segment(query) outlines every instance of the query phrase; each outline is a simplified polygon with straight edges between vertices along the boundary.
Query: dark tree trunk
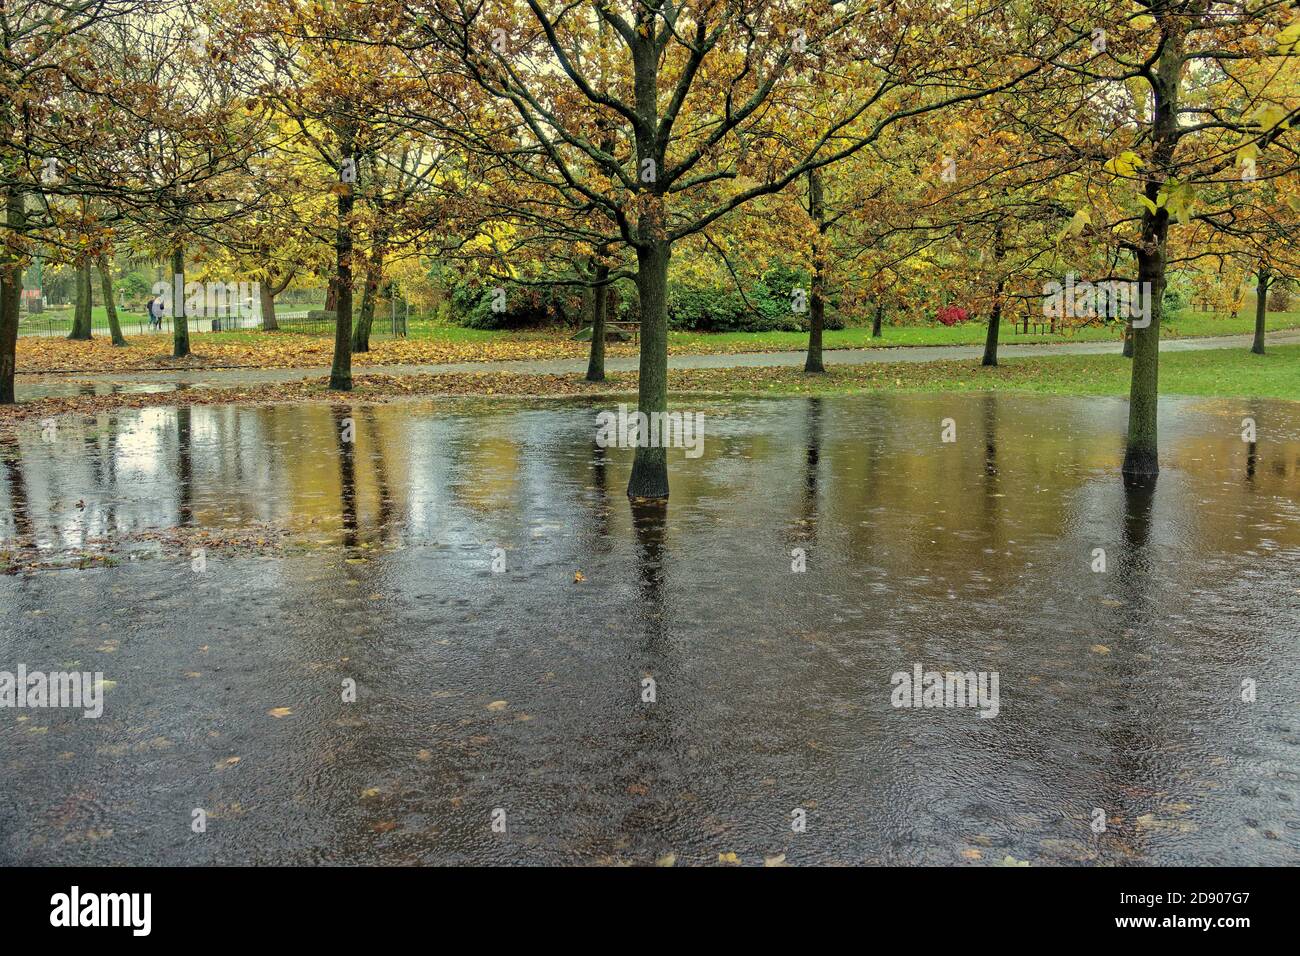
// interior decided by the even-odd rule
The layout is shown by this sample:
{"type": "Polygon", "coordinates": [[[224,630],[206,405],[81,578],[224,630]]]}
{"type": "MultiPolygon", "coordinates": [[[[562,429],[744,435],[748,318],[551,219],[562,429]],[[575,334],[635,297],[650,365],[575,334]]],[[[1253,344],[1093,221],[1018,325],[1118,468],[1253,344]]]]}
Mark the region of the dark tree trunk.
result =
{"type": "Polygon", "coordinates": [[[1001,273],[1001,264],[1006,252],[1005,241],[1002,225],[998,223],[994,230],[994,262],[999,276],[996,284],[992,310],[988,324],[982,366],[993,367],[998,366],[998,349],[1005,283],[1005,279],[1001,273]]]}
{"type": "Polygon", "coordinates": [[[871,338],[882,338],[882,324],[884,313],[884,305],[883,300],[877,300],[874,311],[871,338]]]}
{"type": "Polygon", "coordinates": [[[352,352],[368,352],[378,289],[382,279],[385,250],[385,238],[382,233],[377,233],[374,239],[370,258],[367,264],[360,314],[353,333],[352,342],[352,352]]]}
{"type": "Polygon", "coordinates": [[[1267,269],[1260,268],[1257,278],[1254,339],[1251,349],[1252,353],[1263,355],[1265,351],[1265,341],[1267,310],[1267,294],[1270,282],[1270,275],[1267,269]]]}
{"type": "Polygon", "coordinates": [[[91,265],[89,259],[85,259],[78,266],[77,274],[76,299],[73,324],[67,338],[73,340],[90,340],[92,336],[93,292],[91,277],[91,265]]]}
{"type": "Polygon", "coordinates": [[[593,287],[591,323],[592,336],[586,380],[593,382],[603,382],[605,378],[605,348],[607,312],[610,298],[610,288],[603,284],[608,277],[610,271],[608,267],[597,262],[594,268],[594,279],[597,284],[593,287]]]}
{"type": "Polygon", "coordinates": [[[115,304],[113,300],[113,287],[111,269],[111,265],[106,256],[101,256],[98,262],[98,268],[101,280],[101,285],[110,332],[112,345],[117,346],[124,346],[128,344],[122,332],[115,304]]]}
{"type": "Polygon", "coordinates": [[[172,312],[173,334],[173,358],[182,358],[190,355],[190,344],[185,302],[185,287],[184,272],[185,268],[184,247],[178,245],[172,252],[172,312]]]}
{"type": "Polygon", "coordinates": [[[334,353],[329,384],[329,389],[347,391],[352,389],[351,356],[352,312],[352,265],[353,243],[351,219],[354,203],[353,190],[349,188],[338,196],[337,205],[338,222],[335,245],[336,257],[336,328],[334,353]]]}
{"type": "MultiPolygon", "coordinates": [[[[13,404],[15,400],[16,343],[18,329],[22,282],[22,270],[17,249],[0,251],[0,332],[0,404],[13,404]]],[[[25,195],[15,187],[8,192],[6,199],[6,224],[11,235],[20,237],[26,232],[25,195]]]]}
{"type": "MultiPolygon", "coordinates": [[[[637,248],[639,266],[637,280],[641,317],[638,410],[648,415],[665,412],[667,408],[667,274],[671,248],[669,243],[660,239],[654,239],[637,248]]],[[[627,493],[630,498],[668,498],[669,490],[665,447],[637,446],[627,493]]]]}
{"type": "Polygon", "coordinates": [[[823,249],[825,224],[822,181],[818,170],[810,170],[808,174],[809,194],[809,214],[817,230],[812,253],[812,277],[809,306],[810,315],[809,328],[809,340],[804,373],[825,373],[822,355],[824,322],[824,276],[825,266],[823,249]]]}
{"type": "Polygon", "coordinates": [[[1164,234],[1168,230],[1163,208],[1160,213],[1166,224],[1159,241],[1158,252],[1154,255],[1143,253],[1139,255],[1139,282],[1151,290],[1151,321],[1149,327],[1132,329],[1131,339],[1133,358],[1126,452],[1122,470],[1123,476],[1131,485],[1147,484],[1158,476],[1158,394],[1159,340],[1164,284],[1164,234]]]}
{"type": "Polygon", "coordinates": [[[337,277],[331,277],[328,282],[327,289],[327,293],[323,308],[324,311],[337,311],[338,289],[338,281],[337,277]]]}
{"type": "MultiPolygon", "coordinates": [[[[1144,191],[1149,202],[1148,211],[1143,214],[1141,237],[1137,254],[1139,289],[1149,296],[1149,325],[1132,330],[1133,361],[1130,394],[1128,433],[1122,475],[1129,486],[1152,485],[1158,474],[1158,392],[1159,344],[1166,276],[1166,252],[1169,224],[1168,209],[1158,207],[1157,200],[1164,179],[1154,178],[1146,181],[1144,191]]],[[[1163,43],[1152,81],[1153,103],[1151,134],[1153,170],[1170,170],[1179,135],[1178,110],[1185,37],[1180,27],[1170,32],[1168,27],[1161,27],[1163,43]]]]}
{"type": "Polygon", "coordinates": [[[995,297],[987,328],[985,346],[981,366],[997,367],[998,363],[998,354],[999,336],[1003,305],[1002,294],[1004,287],[1003,281],[999,280],[996,287],[995,297]]]}

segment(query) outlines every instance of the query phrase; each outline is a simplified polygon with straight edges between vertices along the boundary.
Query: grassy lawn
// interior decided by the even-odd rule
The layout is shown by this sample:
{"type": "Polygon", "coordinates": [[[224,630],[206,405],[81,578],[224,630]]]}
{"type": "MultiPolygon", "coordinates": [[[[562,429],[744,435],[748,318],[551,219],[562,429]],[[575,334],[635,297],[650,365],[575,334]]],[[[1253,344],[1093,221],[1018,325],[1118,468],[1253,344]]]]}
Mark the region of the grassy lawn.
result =
{"type": "MultiPolygon", "coordinates": [[[[824,349],[906,346],[983,345],[987,329],[985,322],[973,321],[950,327],[935,324],[885,327],[881,338],[873,340],[870,328],[851,328],[824,332],[824,349]]],[[[807,332],[723,333],[670,332],[669,351],[801,350],[807,347],[807,332]]],[[[1235,319],[1223,314],[1189,312],[1165,322],[1160,335],[1167,338],[1246,334],[1254,332],[1254,317],[1242,315],[1235,319]]],[[[1117,341],[1123,336],[1121,328],[1084,328],[1057,335],[1021,335],[1005,323],[1000,332],[1000,344],[1117,341]]],[[[1300,312],[1271,313],[1266,321],[1269,331],[1300,327],[1300,312]]]]}
{"type": "MultiPolygon", "coordinates": [[[[1117,353],[1013,359],[992,370],[979,367],[974,360],[917,363],[903,362],[831,367],[824,375],[807,375],[799,367],[680,369],[668,372],[673,403],[689,402],[689,393],[777,396],[829,395],[868,392],[946,392],[997,391],[1068,395],[1128,395],[1131,362],[1117,353]]],[[[614,373],[603,383],[588,383],[580,374],[452,373],[393,376],[376,366],[358,373],[352,393],[329,392],[324,378],[187,391],[184,401],[190,404],[333,402],[365,402],[422,396],[542,397],[635,395],[637,373],[614,373]]],[[[1244,348],[1166,353],[1161,358],[1161,394],[1230,398],[1268,398],[1300,400],[1300,345],[1275,347],[1265,356],[1255,356],[1244,348]]],[[[175,404],[177,394],[164,392],[49,398],[0,407],[0,427],[53,415],[175,404]]]]}
{"type": "MultiPolygon", "coordinates": [[[[973,360],[915,363],[884,363],[855,366],[831,366],[825,375],[809,375],[792,368],[701,369],[669,373],[673,389],[766,394],[830,394],[869,391],[1014,391],[1075,395],[1128,395],[1132,362],[1119,354],[1094,354],[1010,359],[993,369],[982,368],[973,360]]],[[[1265,356],[1256,356],[1244,348],[1162,353],[1160,363],[1160,390],[1162,395],[1277,398],[1300,400],[1300,345],[1272,347],[1265,356]]]]}
{"type": "MultiPolygon", "coordinates": [[[[872,339],[869,326],[824,332],[824,348],[833,349],[907,346],[982,345],[987,329],[983,322],[976,321],[948,328],[939,324],[886,326],[880,339],[872,339]]],[[[669,350],[674,353],[730,353],[748,351],[799,351],[807,348],[807,332],[711,333],[672,331],[669,335],[669,350]]],[[[463,346],[501,342],[567,342],[572,333],[567,328],[502,332],[474,329],[412,317],[408,325],[409,338],[463,346]]],[[[1253,315],[1233,319],[1223,314],[1186,312],[1164,324],[1161,337],[1170,338],[1250,334],[1254,329],[1253,315]]],[[[1120,328],[1084,328],[1057,335],[1021,335],[1005,324],[1000,337],[1002,344],[1119,341],[1120,328]]],[[[201,332],[203,342],[251,345],[267,342],[269,334],[254,328],[223,332],[201,332]]],[[[67,331],[71,326],[71,313],[49,311],[32,319],[35,328],[67,331]]],[[[1300,328],[1300,312],[1270,313],[1266,324],[1270,331],[1300,328]]],[[[134,327],[146,320],[142,313],[118,313],[129,334],[140,337],[134,327]]],[[[280,334],[293,339],[320,337],[320,331],[298,332],[286,327],[280,334]]],[[[385,316],[376,316],[376,338],[387,339],[385,316]]],[[[277,313],[300,312],[311,307],[277,305],[277,313]]],[[[107,323],[103,307],[94,308],[94,323],[107,323]]],[[[611,350],[629,347],[611,342],[611,350]]],[[[197,333],[197,321],[190,328],[197,333]]]]}

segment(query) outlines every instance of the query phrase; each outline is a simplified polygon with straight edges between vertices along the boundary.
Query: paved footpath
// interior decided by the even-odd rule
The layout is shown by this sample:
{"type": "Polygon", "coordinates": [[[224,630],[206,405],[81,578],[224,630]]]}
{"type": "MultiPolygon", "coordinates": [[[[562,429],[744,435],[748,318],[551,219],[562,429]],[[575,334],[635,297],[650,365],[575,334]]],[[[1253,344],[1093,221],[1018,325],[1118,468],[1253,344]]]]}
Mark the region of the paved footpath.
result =
{"type": "MultiPolygon", "coordinates": [[[[328,376],[329,367],[279,369],[232,368],[228,369],[132,371],[105,373],[67,373],[17,376],[16,390],[19,401],[46,397],[117,391],[165,391],[188,388],[225,387],[287,382],[328,376]]],[[[401,375],[502,372],[521,374],[570,374],[586,372],[586,358],[366,366],[354,366],[354,375],[375,374],[401,375]]],[[[823,355],[825,365],[854,365],[897,362],[927,362],[972,359],[982,355],[983,346],[908,346],[828,350],[823,355]]],[[[676,369],[752,367],[802,367],[806,358],[803,351],[669,355],[669,367],[676,369]]],[[[1002,344],[999,349],[999,358],[1110,353],[1119,351],[1119,343],[1110,341],[1033,344],[1002,344]]],[[[1249,348],[1251,335],[1162,340],[1161,352],[1249,348]]],[[[606,371],[636,371],[638,360],[634,357],[609,357],[606,362],[606,371]]],[[[1300,331],[1272,333],[1267,340],[1269,345],[1300,344],[1300,331]]]]}

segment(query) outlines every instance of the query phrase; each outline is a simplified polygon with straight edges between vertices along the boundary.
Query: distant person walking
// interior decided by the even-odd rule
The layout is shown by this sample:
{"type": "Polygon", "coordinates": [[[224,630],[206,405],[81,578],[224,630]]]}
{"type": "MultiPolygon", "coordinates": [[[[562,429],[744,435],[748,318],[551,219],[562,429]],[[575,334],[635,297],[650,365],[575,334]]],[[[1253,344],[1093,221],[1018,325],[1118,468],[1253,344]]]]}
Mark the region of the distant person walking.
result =
{"type": "Polygon", "coordinates": [[[162,298],[158,296],[154,296],[150,301],[147,307],[147,311],[149,316],[149,324],[151,328],[161,331],[162,327],[162,316],[165,306],[162,298]]]}

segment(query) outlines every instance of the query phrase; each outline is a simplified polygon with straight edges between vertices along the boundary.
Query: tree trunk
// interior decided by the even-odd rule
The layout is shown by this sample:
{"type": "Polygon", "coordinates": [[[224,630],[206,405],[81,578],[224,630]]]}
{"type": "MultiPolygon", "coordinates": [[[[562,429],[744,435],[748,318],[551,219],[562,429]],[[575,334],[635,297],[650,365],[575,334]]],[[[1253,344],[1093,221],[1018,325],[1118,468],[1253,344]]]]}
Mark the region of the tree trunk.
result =
{"type": "Polygon", "coordinates": [[[101,256],[98,261],[98,268],[101,280],[101,287],[105,305],[112,343],[115,346],[124,346],[128,344],[121,329],[115,304],[113,300],[113,287],[111,269],[111,265],[106,256],[101,256]]]}
{"type": "MultiPolygon", "coordinates": [[[[15,399],[16,344],[22,284],[22,271],[18,245],[0,251],[0,340],[0,404],[13,404],[15,399]]],[[[21,238],[26,231],[25,196],[17,187],[10,189],[6,197],[6,223],[11,237],[21,238]]]]}
{"type": "Polygon", "coordinates": [[[271,282],[265,279],[259,282],[259,295],[261,314],[261,327],[263,331],[274,331],[279,330],[275,312],[275,294],[271,282]]]}
{"type": "Polygon", "coordinates": [[[1122,472],[1126,482],[1135,485],[1147,484],[1158,476],[1158,431],[1157,427],[1159,340],[1164,282],[1163,235],[1156,255],[1144,253],[1139,254],[1139,280],[1142,288],[1151,290],[1151,321],[1148,327],[1132,329],[1131,339],[1133,363],[1130,391],[1129,421],[1126,451],[1122,472]]]}
{"type": "Polygon", "coordinates": [[[1005,239],[1001,222],[994,228],[994,263],[999,275],[995,288],[993,305],[988,325],[984,352],[981,365],[988,367],[995,367],[999,364],[997,357],[1003,301],[1003,293],[1005,286],[1005,278],[1001,273],[1001,264],[1006,252],[1005,239]]]}
{"type": "MultiPolygon", "coordinates": [[[[638,266],[637,282],[641,319],[638,410],[649,416],[667,410],[667,277],[671,246],[667,241],[656,238],[637,248],[638,266]]],[[[669,493],[665,447],[637,446],[627,493],[630,498],[667,498],[669,493]]],[[[646,233],[655,227],[643,224],[646,233]]]]}
{"type": "Polygon", "coordinates": [[[91,340],[92,333],[93,298],[91,276],[91,267],[89,259],[85,259],[77,267],[76,300],[73,323],[67,338],[73,340],[91,340]]]}
{"type": "Polygon", "coordinates": [[[810,313],[808,349],[804,373],[825,373],[822,355],[824,320],[824,292],[823,287],[825,266],[823,248],[825,223],[822,182],[818,170],[810,170],[808,174],[809,194],[809,214],[817,230],[812,253],[812,277],[809,306],[810,313]]]}
{"type": "Polygon", "coordinates": [[[610,295],[610,289],[603,284],[608,277],[610,271],[608,267],[597,262],[594,271],[594,279],[597,284],[593,287],[591,324],[592,336],[586,380],[593,382],[603,382],[605,378],[605,346],[607,313],[610,295]]]}
{"type": "Polygon", "coordinates": [[[173,333],[173,358],[182,358],[190,355],[190,343],[185,304],[184,255],[184,247],[179,245],[172,252],[172,311],[173,333]]]}
{"type": "Polygon", "coordinates": [[[883,300],[877,300],[873,318],[871,338],[882,338],[882,323],[884,311],[884,305],[883,300]]]}
{"type": "Polygon", "coordinates": [[[1153,105],[1151,131],[1152,167],[1160,176],[1146,180],[1144,191],[1149,202],[1148,209],[1143,215],[1141,237],[1137,254],[1139,290],[1149,296],[1149,325],[1132,330],[1133,361],[1130,394],[1128,435],[1122,473],[1126,484],[1132,487],[1152,484],[1158,475],[1158,392],[1159,342],[1167,268],[1166,251],[1169,226],[1169,210],[1158,206],[1157,198],[1173,162],[1173,154],[1179,138],[1178,109],[1185,36],[1180,29],[1162,26],[1162,46],[1152,83],[1153,105]]]}
{"type": "Polygon", "coordinates": [[[352,352],[368,352],[378,288],[382,279],[385,250],[385,236],[381,233],[377,233],[373,242],[371,255],[367,265],[360,313],[352,338],[352,352]]]}
{"type": "Polygon", "coordinates": [[[1265,340],[1267,309],[1267,294],[1270,281],[1270,275],[1267,269],[1261,268],[1257,275],[1257,298],[1255,316],[1254,340],[1251,349],[1252,353],[1263,355],[1265,351],[1265,340]]]}
{"type": "Polygon", "coordinates": [[[999,336],[1003,305],[1002,294],[1004,287],[1004,282],[999,280],[996,287],[994,302],[988,324],[984,351],[981,366],[997,367],[998,363],[998,354],[999,336]]]}
{"type": "Polygon", "coordinates": [[[336,258],[335,304],[336,314],[336,329],[334,351],[329,386],[332,390],[348,391],[352,389],[351,356],[352,312],[352,259],[353,241],[351,223],[354,200],[352,189],[349,188],[338,196],[337,205],[338,221],[335,246],[336,258]]]}

